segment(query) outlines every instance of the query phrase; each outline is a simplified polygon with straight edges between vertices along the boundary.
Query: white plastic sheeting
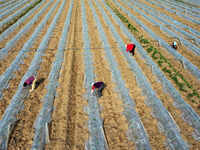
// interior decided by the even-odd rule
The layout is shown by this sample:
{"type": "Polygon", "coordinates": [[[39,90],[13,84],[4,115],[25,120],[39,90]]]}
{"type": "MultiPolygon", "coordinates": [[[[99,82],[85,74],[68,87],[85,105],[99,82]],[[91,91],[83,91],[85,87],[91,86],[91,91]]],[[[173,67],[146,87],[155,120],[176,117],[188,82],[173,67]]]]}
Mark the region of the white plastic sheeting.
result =
{"type": "MultiPolygon", "coordinates": [[[[64,55],[64,51],[69,28],[73,5],[73,0],[70,5],[66,19],[63,30],[61,38],[59,40],[58,50],[55,56],[55,59],[52,65],[50,73],[48,77],[48,84],[46,88],[47,90],[47,92],[42,101],[44,102],[43,105],[43,106],[34,124],[35,132],[34,140],[32,146],[32,150],[42,150],[45,148],[45,144],[49,142],[50,141],[49,137],[49,133],[48,124],[49,124],[51,120],[51,116],[53,111],[53,104],[56,94],[56,89],[58,85],[58,81],[61,68],[63,63],[64,55]]],[[[60,9],[59,13],[62,11],[64,6],[65,6],[66,0],[64,0],[62,5],[62,9],[60,9]]]]}
{"type": "MultiPolygon", "coordinates": [[[[53,30],[62,11],[62,7],[60,7],[59,10],[54,18],[43,39],[36,53],[35,54],[33,59],[27,71],[23,77],[18,87],[17,91],[13,97],[12,96],[11,102],[7,108],[3,115],[2,120],[0,120],[0,149],[7,149],[7,143],[11,132],[17,120],[16,115],[24,108],[23,103],[25,99],[29,94],[29,93],[28,89],[23,88],[23,84],[25,80],[29,77],[33,75],[37,75],[37,72],[40,67],[41,61],[42,61],[42,57],[48,44],[49,39],[53,30]]],[[[61,1],[59,0],[57,2],[57,4],[61,1]]]]}

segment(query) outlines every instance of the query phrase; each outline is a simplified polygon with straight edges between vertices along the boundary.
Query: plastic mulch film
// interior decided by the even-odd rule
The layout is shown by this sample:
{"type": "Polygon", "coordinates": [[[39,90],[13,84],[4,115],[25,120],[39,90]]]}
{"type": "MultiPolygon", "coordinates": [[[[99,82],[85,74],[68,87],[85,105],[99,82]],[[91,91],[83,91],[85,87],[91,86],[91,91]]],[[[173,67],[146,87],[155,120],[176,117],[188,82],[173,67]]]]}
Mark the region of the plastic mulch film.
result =
{"type": "Polygon", "coordinates": [[[159,26],[161,30],[162,31],[166,33],[172,37],[175,37],[179,39],[186,47],[197,55],[199,56],[200,54],[200,48],[199,48],[189,41],[186,39],[193,39],[197,46],[200,42],[200,40],[196,37],[189,33],[183,30],[178,28],[174,25],[168,22],[161,18],[156,15],[158,13],[153,13],[147,9],[142,8],[142,4],[141,6],[136,2],[133,3],[137,5],[136,6],[140,7],[141,8],[146,12],[154,17],[160,21],[164,23],[162,24],[161,24],[157,22],[153,19],[144,14],[144,13],[135,7],[128,2],[127,4],[130,4],[130,5],[127,6],[133,9],[137,12],[143,15],[144,17],[155,25],[159,26]],[[163,24],[171,26],[173,29],[174,30],[169,30],[168,28],[163,25],[163,24]],[[175,33],[179,32],[184,35],[185,35],[185,38],[184,38],[181,36],[175,33]]]}
{"type": "MultiPolygon", "coordinates": [[[[195,19],[198,19],[199,17],[199,12],[198,11],[200,10],[195,10],[189,9],[183,5],[179,5],[178,3],[178,5],[174,2],[170,1],[166,1],[164,5],[171,9],[172,11],[174,8],[185,15],[189,17],[195,17],[195,19]]],[[[162,2],[161,0],[160,2],[162,2]]]]}
{"type": "MultiPolygon", "coordinates": [[[[32,26],[33,25],[37,22],[39,18],[45,11],[48,7],[53,1],[51,0],[40,12],[35,15],[33,19],[31,19],[31,20],[28,24],[27,23],[21,31],[16,34],[14,38],[13,38],[9,41],[7,42],[9,43],[6,43],[5,47],[1,49],[0,54],[0,60],[4,59],[8,54],[8,52],[12,50],[12,48],[21,37],[29,30],[32,26]]],[[[5,31],[6,33],[7,34],[12,31],[14,30],[14,26],[10,26],[12,27],[8,28],[8,32],[7,30],[5,31]]],[[[4,37],[5,39],[6,34],[5,36],[4,31],[1,36],[0,34],[0,38],[2,41],[4,37]]],[[[24,44],[27,46],[22,48],[24,52],[27,48],[28,50],[27,45],[29,44],[24,44]]],[[[37,28],[38,31],[43,28],[37,28]]],[[[30,41],[29,39],[29,43],[30,45],[30,41]]]]}
{"type": "Polygon", "coordinates": [[[134,16],[117,2],[117,1],[113,0],[115,1],[117,6],[127,14],[132,19],[138,24],[148,33],[152,36],[152,38],[159,41],[160,45],[167,49],[169,53],[170,52],[177,60],[183,61],[182,62],[186,68],[187,69],[195,76],[196,76],[197,79],[200,80],[200,70],[188,60],[183,56],[172,48],[171,48],[169,44],[165,42],[162,38],[158,36],[150,29],[146,26],[138,19],[134,16]]]}
{"type": "MultiPolygon", "coordinates": [[[[0,149],[4,149],[5,146],[8,140],[9,134],[11,131],[12,130],[8,127],[14,126],[17,120],[16,119],[17,114],[23,109],[23,105],[24,99],[25,98],[29,95],[29,93],[28,89],[23,88],[23,84],[25,80],[29,77],[33,75],[35,76],[37,75],[37,71],[40,67],[40,64],[42,60],[42,57],[47,46],[49,38],[56,24],[58,17],[58,15],[56,16],[52,22],[52,23],[48,29],[48,30],[41,43],[32,61],[30,66],[29,66],[28,70],[23,77],[18,87],[17,91],[14,96],[13,96],[10,104],[7,108],[0,122],[0,149]]],[[[60,0],[58,0],[57,3],[58,4],[60,0]]]]}
{"type": "Polygon", "coordinates": [[[88,129],[90,133],[89,140],[86,142],[85,147],[86,150],[107,150],[109,149],[108,146],[103,127],[103,122],[100,116],[100,107],[98,103],[98,98],[95,96],[93,96],[90,94],[91,84],[94,80],[95,76],[94,73],[92,57],[92,53],[90,51],[90,39],[88,33],[88,25],[87,25],[85,9],[84,1],[82,0],[82,9],[81,7],[82,13],[82,25],[83,29],[84,51],[85,73],[85,87],[87,90],[86,94],[86,98],[88,101],[88,105],[86,108],[88,115],[88,129]]]}
{"type": "Polygon", "coordinates": [[[146,51],[143,48],[126,29],[124,31],[135,44],[138,45],[138,51],[143,58],[150,67],[151,65],[152,69],[153,73],[154,73],[162,84],[163,86],[169,94],[173,97],[174,101],[175,107],[181,110],[182,112],[182,116],[183,120],[184,120],[195,129],[195,132],[193,134],[195,139],[198,140],[200,139],[200,135],[199,137],[200,131],[200,117],[192,108],[189,104],[187,104],[178,92],[170,82],[160,70],[159,68],[152,60],[148,55],[146,51]]]}
{"type": "Polygon", "coordinates": [[[0,2],[4,2],[4,3],[0,5],[0,9],[5,8],[3,7],[7,7],[12,3],[14,3],[18,0],[7,0],[7,3],[5,0],[1,0],[0,2]]]}
{"type": "Polygon", "coordinates": [[[15,12],[16,10],[17,9],[21,7],[21,6],[25,6],[27,4],[28,0],[24,1],[19,1],[21,2],[16,4],[15,2],[15,5],[10,8],[8,6],[7,9],[0,13],[0,18],[2,18],[15,12]]]}
{"type": "Polygon", "coordinates": [[[9,5],[5,6],[2,8],[1,7],[3,4],[1,4],[0,8],[0,14],[4,13],[2,12],[6,12],[9,13],[7,12],[13,8],[11,7],[14,7],[16,5],[21,4],[23,0],[19,0],[19,1],[16,0],[14,1],[9,5]]]}
{"type": "Polygon", "coordinates": [[[163,5],[168,7],[166,8],[169,8],[173,11],[174,8],[185,15],[189,17],[198,17],[194,19],[198,19],[199,17],[200,12],[199,14],[200,9],[199,8],[191,7],[190,8],[186,5],[183,4],[185,3],[178,4],[175,2],[174,2],[167,0],[164,4],[163,1],[157,0],[163,5]]]}
{"type": "Polygon", "coordinates": [[[8,23],[18,16],[22,14],[26,9],[34,5],[38,0],[34,0],[32,1],[24,7],[18,10],[13,14],[7,17],[7,18],[0,22],[0,28],[4,26],[2,25],[5,25],[7,23],[8,23]]]}
{"type": "Polygon", "coordinates": [[[172,23],[180,28],[184,28],[191,32],[193,34],[198,37],[200,33],[200,32],[182,23],[176,20],[175,20],[169,16],[165,14],[161,13],[157,13],[159,12],[155,10],[143,3],[142,6],[146,7],[148,9],[157,14],[157,16],[161,16],[159,17],[165,20],[165,21],[169,21],[172,22],[172,23]]]}
{"type": "MultiPolygon", "coordinates": [[[[19,67],[19,65],[24,63],[24,61],[23,61],[26,56],[27,51],[28,52],[36,38],[37,38],[38,34],[42,29],[48,20],[50,16],[56,7],[58,5],[55,5],[48,13],[42,22],[36,29],[30,38],[25,44],[22,49],[18,54],[15,59],[2,75],[0,77],[0,99],[1,99],[3,95],[2,96],[3,89],[5,89],[8,85],[9,81],[11,80],[14,73],[19,67]]],[[[34,23],[38,18],[49,6],[53,1],[54,0],[51,0],[30,22],[30,23],[34,23]]],[[[12,42],[10,42],[9,44],[10,49],[12,46],[12,42]]],[[[22,30],[20,34],[26,31],[24,30],[22,30]]],[[[31,25],[29,24],[28,24],[26,25],[31,25]]],[[[7,46],[6,48],[8,48],[7,46]]]]}
{"type": "Polygon", "coordinates": [[[32,9],[22,17],[14,24],[11,26],[6,30],[2,33],[1,33],[0,37],[0,41],[2,41],[4,39],[18,27],[19,27],[19,25],[23,23],[31,14],[35,13],[37,9],[41,6],[42,6],[43,3],[47,1],[45,0],[41,2],[40,2],[37,6],[32,9]]]}
{"type": "MultiPolygon", "coordinates": [[[[64,50],[68,33],[68,29],[70,24],[70,20],[73,6],[73,2],[71,2],[70,6],[66,19],[61,38],[59,42],[58,50],[55,57],[55,60],[52,65],[51,71],[48,78],[49,80],[47,87],[47,92],[44,98],[43,99],[43,106],[34,124],[35,131],[34,142],[33,140],[32,150],[43,150],[45,146],[48,142],[50,142],[49,136],[49,132],[48,125],[49,124],[51,120],[51,116],[53,111],[53,105],[56,94],[56,90],[58,85],[58,81],[61,68],[63,63],[64,55],[64,50]]],[[[62,7],[60,9],[58,14],[60,14],[65,6],[66,1],[67,0],[63,1],[62,7]]]]}
{"type": "MultiPolygon", "coordinates": [[[[141,70],[136,63],[137,62],[133,59],[127,56],[126,52],[123,51],[125,50],[121,50],[121,51],[126,58],[131,67],[131,70],[136,74],[136,78],[138,83],[143,90],[143,92],[148,98],[147,97],[148,105],[153,108],[154,115],[160,123],[161,124],[165,134],[167,138],[167,143],[169,143],[171,137],[170,137],[168,133],[172,133],[172,134],[176,135],[175,141],[177,145],[172,145],[174,146],[169,148],[171,149],[175,149],[173,148],[180,149],[188,149],[188,145],[184,142],[180,135],[179,130],[179,128],[178,128],[170,114],[164,107],[161,102],[156,96],[149,83],[145,76],[143,74],[141,70]]],[[[127,31],[126,27],[123,25],[119,19],[111,10],[108,6],[105,5],[106,8],[110,11],[113,18],[118,24],[122,24],[121,26],[120,27],[122,31],[127,31]]],[[[123,41],[121,40],[119,36],[118,37],[116,33],[115,34],[117,41],[122,45],[124,45],[123,41]]],[[[124,32],[130,37],[130,33],[129,32],[129,36],[127,32],[124,32]]],[[[131,38],[129,39],[133,40],[133,38],[131,38]]]]}
{"type": "MultiPolygon", "coordinates": [[[[128,89],[125,87],[125,83],[122,78],[121,74],[118,68],[118,64],[117,64],[115,59],[110,49],[110,46],[107,39],[102,26],[98,17],[93,6],[92,5],[91,1],[88,2],[90,2],[89,4],[91,8],[94,18],[97,24],[97,28],[104,47],[107,47],[104,49],[106,56],[108,63],[109,61],[111,71],[112,73],[112,77],[115,82],[117,86],[117,89],[116,89],[120,95],[122,100],[124,104],[124,110],[123,114],[124,114],[128,122],[128,133],[127,133],[129,140],[133,141],[136,145],[137,149],[146,149],[151,150],[151,146],[150,146],[148,137],[143,125],[137,113],[134,108],[135,106],[133,99],[130,97],[128,89]]],[[[96,4],[96,5],[100,10],[99,4],[96,4]]],[[[101,10],[99,11],[103,12],[105,11],[101,10]]],[[[104,12],[103,17],[105,14],[104,12]]],[[[95,1],[96,3],[98,2],[96,1],[95,1]]]]}
{"type": "Polygon", "coordinates": [[[159,7],[164,9],[172,13],[176,13],[176,15],[178,15],[180,17],[190,21],[194,23],[199,24],[199,21],[192,18],[184,15],[178,12],[174,12],[174,10],[170,9],[165,6],[162,5],[157,2],[153,1],[155,2],[152,1],[146,0],[152,4],[159,6],[159,7]]]}

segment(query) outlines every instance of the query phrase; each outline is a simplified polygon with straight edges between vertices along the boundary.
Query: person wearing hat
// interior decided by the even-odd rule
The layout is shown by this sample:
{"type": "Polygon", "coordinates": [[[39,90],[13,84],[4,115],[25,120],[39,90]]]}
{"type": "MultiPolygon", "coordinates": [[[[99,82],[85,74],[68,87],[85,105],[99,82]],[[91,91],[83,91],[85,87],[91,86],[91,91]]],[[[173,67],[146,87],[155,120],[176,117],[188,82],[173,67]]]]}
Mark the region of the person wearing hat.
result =
{"type": "Polygon", "coordinates": [[[36,82],[36,77],[32,76],[27,79],[25,81],[23,85],[23,87],[26,87],[24,88],[29,87],[31,86],[31,89],[28,91],[32,92],[35,88],[36,82]]]}
{"type": "Polygon", "coordinates": [[[177,49],[177,43],[174,41],[172,44],[172,48],[177,49]]]}
{"type": "Polygon", "coordinates": [[[103,90],[105,86],[104,82],[93,82],[91,86],[92,86],[91,89],[91,94],[94,96],[101,97],[102,95],[102,90],[103,90]]]}
{"type": "Polygon", "coordinates": [[[126,47],[126,51],[132,54],[132,56],[134,56],[135,50],[135,46],[136,48],[135,44],[131,43],[129,44],[127,44],[126,47]]]}

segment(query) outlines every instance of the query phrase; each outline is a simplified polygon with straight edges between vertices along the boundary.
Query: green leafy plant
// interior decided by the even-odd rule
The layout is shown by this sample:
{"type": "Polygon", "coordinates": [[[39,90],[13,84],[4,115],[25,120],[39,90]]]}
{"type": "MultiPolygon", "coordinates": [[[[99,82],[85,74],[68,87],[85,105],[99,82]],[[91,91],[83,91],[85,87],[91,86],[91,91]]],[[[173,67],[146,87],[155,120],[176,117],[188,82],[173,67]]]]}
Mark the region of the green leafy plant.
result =
{"type": "Polygon", "coordinates": [[[120,19],[134,35],[141,44],[145,44],[143,45],[142,45],[145,49],[159,66],[164,73],[178,86],[179,90],[183,92],[187,92],[187,98],[191,99],[193,101],[195,100],[190,98],[196,96],[200,101],[200,96],[197,92],[192,86],[183,76],[183,75],[176,70],[167,58],[162,55],[160,51],[155,48],[149,40],[145,39],[143,35],[140,35],[140,33],[138,29],[134,27],[131,23],[129,23],[128,19],[122,15],[118,9],[113,7],[106,1],[107,5],[111,8],[120,19]],[[188,90],[185,89],[188,88],[188,90]]]}

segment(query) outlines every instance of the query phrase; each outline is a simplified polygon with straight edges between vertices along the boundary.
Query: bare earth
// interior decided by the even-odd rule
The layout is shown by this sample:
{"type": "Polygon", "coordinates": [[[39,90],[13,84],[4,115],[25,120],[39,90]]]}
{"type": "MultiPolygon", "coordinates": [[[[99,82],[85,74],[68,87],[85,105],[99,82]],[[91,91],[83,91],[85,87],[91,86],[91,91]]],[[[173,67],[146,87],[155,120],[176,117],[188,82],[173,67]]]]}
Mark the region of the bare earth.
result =
{"type": "MultiPolygon", "coordinates": [[[[59,84],[54,102],[54,107],[49,128],[49,132],[50,142],[45,145],[45,150],[81,150],[85,149],[85,145],[91,135],[88,128],[88,115],[84,109],[88,104],[87,100],[85,96],[86,92],[84,78],[85,80],[85,72],[84,51],[83,46],[84,42],[82,22],[82,0],[67,0],[49,40],[38,72],[38,79],[42,81],[40,85],[24,100],[24,108],[17,116],[18,121],[10,135],[8,146],[8,150],[22,150],[31,149],[34,138],[34,123],[42,107],[43,102],[42,100],[47,92],[46,87],[48,83],[48,77],[52,67],[61,37],[66,17],[71,3],[74,2],[73,6],[68,35],[65,47],[64,58],[58,81],[59,84]]],[[[105,82],[106,87],[103,91],[103,95],[98,101],[105,134],[109,150],[127,150],[136,149],[136,145],[135,141],[127,136],[129,124],[124,114],[124,104],[120,95],[116,90],[117,86],[113,79],[108,57],[106,55],[106,49],[100,38],[100,34],[97,28],[97,24],[92,13],[89,2],[91,2],[98,16],[111,48],[112,55],[114,56],[126,88],[128,88],[131,98],[135,104],[135,109],[139,116],[147,133],[152,150],[167,150],[166,143],[166,139],[165,134],[159,131],[157,119],[152,115],[153,111],[147,104],[148,97],[142,93],[142,90],[137,83],[136,77],[135,73],[131,70],[129,65],[118,46],[117,42],[102,15],[98,8],[93,0],[84,0],[86,13],[86,19],[88,27],[88,32],[90,40],[90,49],[92,56],[95,80],[105,82]]],[[[180,110],[173,105],[174,100],[170,95],[165,92],[162,84],[158,82],[156,76],[152,73],[151,66],[147,65],[139,54],[136,47],[136,53],[133,57],[150,83],[152,88],[167,110],[171,115],[180,129],[180,133],[183,140],[190,146],[190,150],[200,150],[200,142],[195,140],[192,136],[193,128],[182,119],[180,110]]],[[[24,60],[24,64],[19,66],[19,70],[14,73],[16,77],[9,81],[9,87],[3,91],[3,97],[0,101],[0,120],[3,116],[17,90],[19,83],[29,67],[35,54],[61,5],[64,0],[61,0],[56,8],[48,19],[48,21],[42,29],[24,60]]],[[[39,18],[37,22],[19,39],[16,42],[6,56],[0,62],[0,77],[15,59],[18,54],[24,45],[29,39],[49,11],[55,4],[57,0],[54,0],[51,4],[39,18]]],[[[174,68],[178,70],[200,95],[200,81],[184,68],[182,64],[173,57],[165,48],[155,45],[170,62],[174,68]]],[[[142,16],[132,9],[129,8],[123,1],[117,0],[121,5],[155,33],[168,43],[172,42],[169,36],[162,32],[159,27],[155,27],[142,16]]],[[[37,9],[35,13],[30,15],[26,20],[8,35],[4,40],[0,41],[0,50],[22,30],[25,26],[48,2],[47,1],[37,9]]],[[[196,24],[168,12],[154,5],[152,5],[145,0],[139,1],[185,24],[200,32],[200,28],[196,24]]],[[[197,107],[200,105],[200,99],[196,97],[194,99],[195,103],[188,99],[186,94],[178,88],[176,84],[167,76],[167,78],[181,95],[185,102],[189,104],[196,113],[200,116],[200,108],[197,107]]],[[[178,52],[186,58],[200,69],[200,57],[187,49],[184,45],[180,45],[178,52]]],[[[122,40],[126,43],[132,42],[120,29],[120,25],[115,23],[110,13],[106,8],[104,3],[100,0],[96,0],[104,10],[122,40]]],[[[151,36],[146,32],[133,20],[128,15],[118,8],[116,4],[112,1],[108,0],[112,7],[117,8],[123,16],[126,16],[130,23],[139,30],[139,31],[147,40],[153,40],[151,36]]],[[[5,16],[0,21],[5,19],[9,16],[5,16]]],[[[0,6],[4,3],[0,2],[0,6]]],[[[151,17],[148,13],[147,16],[151,17]]]]}

